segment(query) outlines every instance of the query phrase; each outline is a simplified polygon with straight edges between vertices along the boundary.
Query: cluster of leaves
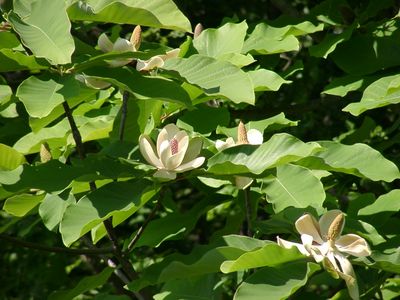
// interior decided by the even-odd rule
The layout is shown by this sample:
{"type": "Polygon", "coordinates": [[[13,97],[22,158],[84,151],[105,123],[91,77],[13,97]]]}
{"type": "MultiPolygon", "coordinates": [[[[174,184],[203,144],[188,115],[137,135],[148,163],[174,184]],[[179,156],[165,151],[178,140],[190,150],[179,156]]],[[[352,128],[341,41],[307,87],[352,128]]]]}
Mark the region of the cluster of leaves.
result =
{"type": "Polygon", "coordinates": [[[72,299],[77,296],[99,299],[268,299],[305,298],[316,295],[321,298],[347,299],[348,295],[343,281],[334,279],[318,265],[294,249],[284,249],[275,243],[277,235],[293,240],[300,240],[293,223],[306,212],[318,216],[331,209],[339,209],[346,213],[345,231],[358,234],[368,241],[372,250],[371,257],[352,259],[363,299],[393,299],[400,291],[399,218],[400,192],[395,185],[400,173],[398,169],[399,113],[394,105],[400,101],[399,44],[400,26],[393,0],[370,1],[360,4],[344,0],[326,0],[315,6],[305,6],[306,14],[293,19],[285,15],[273,21],[226,20],[217,28],[204,29],[193,36],[190,22],[171,0],[116,0],[112,1],[44,0],[16,0],[2,3],[3,21],[0,26],[0,198],[3,204],[0,213],[1,264],[5,271],[1,273],[0,298],[72,299]],[[152,176],[154,171],[139,154],[138,139],[143,133],[156,137],[159,129],[171,122],[203,142],[202,154],[207,160],[201,168],[179,175],[175,181],[161,182],[152,176]],[[179,57],[166,60],[162,67],[148,72],[138,72],[135,67],[136,59],[146,60],[170,50],[163,39],[149,41],[154,29],[173,30],[181,40],[179,57]],[[146,26],[139,51],[102,53],[97,46],[98,36],[105,31],[113,42],[119,37],[129,38],[134,25],[146,26]],[[240,145],[219,152],[214,145],[218,138],[232,137],[237,140],[236,129],[240,119],[251,129],[262,131],[265,142],[261,145],[240,145]],[[235,184],[236,175],[254,178],[251,187],[241,191],[235,184]],[[79,80],[82,76],[87,79],[112,85],[98,90],[79,80]],[[130,61],[128,65],[112,68],[108,62],[123,59],[130,61]]]}

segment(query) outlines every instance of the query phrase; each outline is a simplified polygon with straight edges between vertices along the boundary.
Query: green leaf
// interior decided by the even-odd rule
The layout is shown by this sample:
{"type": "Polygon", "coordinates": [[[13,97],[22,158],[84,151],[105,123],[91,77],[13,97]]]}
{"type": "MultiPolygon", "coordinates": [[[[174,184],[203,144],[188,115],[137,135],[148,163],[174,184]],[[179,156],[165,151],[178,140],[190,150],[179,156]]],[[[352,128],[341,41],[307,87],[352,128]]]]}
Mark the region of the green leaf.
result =
{"type": "Polygon", "coordinates": [[[400,177],[400,173],[396,165],[392,162],[384,158],[380,152],[365,144],[358,143],[353,145],[344,145],[337,142],[328,141],[317,142],[325,149],[313,155],[313,157],[306,158],[298,162],[297,163],[310,169],[319,169],[331,171],[335,171],[355,175],[361,177],[365,177],[375,181],[382,180],[388,182],[390,182],[400,177]]]}
{"type": "Polygon", "coordinates": [[[43,59],[38,59],[32,55],[30,56],[26,55],[21,52],[8,49],[0,49],[0,72],[8,72],[24,70],[37,70],[48,69],[48,63],[43,59]]]}
{"type": "Polygon", "coordinates": [[[286,299],[291,295],[293,295],[298,289],[306,284],[308,280],[314,273],[320,269],[318,265],[314,263],[309,263],[300,262],[296,263],[290,263],[282,265],[277,268],[271,267],[266,267],[258,270],[247,278],[245,280],[238,288],[233,299],[236,300],[247,300],[286,299]]]}
{"type": "Polygon", "coordinates": [[[107,267],[98,274],[90,276],[84,277],[78,283],[73,289],[53,292],[48,299],[51,300],[69,300],[74,298],[84,293],[94,289],[103,285],[107,282],[109,278],[114,271],[114,268],[107,267]]]}
{"type": "Polygon", "coordinates": [[[14,33],[5,31],[1,31],[3,32],[0,32],[0,49],[6,48],[9,49],[24,51],[24,49],[21,45],[18,39],[14,33]]]}
{"type": "Polygon", "coordinates": [[[153,189],[149,189],[151,182],[144,180],[139,180],[134,182],[129,181],[123,182],[113,182],[102,187],[88,194],[82,198],[78,202],[67,207],[62,221],[60,225],[60,231],[65,245],[69,246],[83,235],[102,222],[112,216],[119,211],[128,211],[132,214],[141,207],[154,196],[155,192],[153,189]]]}
{"type": "Polygon", "coordinates": [[[214,96],[220,96],[228,99],[236,103],[245,102],[245,103],[254,104],[255,98],[252,82],[250,76],[237,67],[228,62],[223,61],[219,61],[213,58],[200,55],[193,55],[188,58],[177,58],[167,60],[162,68],[171,71],[175,71],[188,82],[197,86],[204,90],[207,95],[214,96]]]}
{"type": "Polygon", "coordinates": [[[9,198],[5,201],[3,209],[8,213],[15,216],[20,217],[24,216],[25,215],[39,204],[43,199],[45,195],[43,194],[39,195],[25,194],[19,194],[21,195],[16,195],[9,198]]]}
{"type": "Polygon", "coordinates": [[[246,40],[243,46],[242,52],[245,53],[251,52],[252,53],[265,54],[269,54],[280,53],[290,51],[295,51],[299,50],[299,43],[297,39],[292,35],[286,35],[290,29],[290,27],[286,27],[280,28],[273,27],[264,23],[259,23],[261,24],[257,24],[254,30],[246,40]]]}
{"type": "Polygon", "coordinates": [[[343,111],[347,111],[356,116],[359,115],[365,111],[389,105],[394,104],[400,103],[400,75],[394,75],[381,78],[368,86],[365,90],[363,94],[362,98],[360,102],[352,103],[343,108],[343,111]]]}
{"type": "Polygon", "coordinates": [[[380,224],[384,224],[384,219],[382,215],[386,215],[386,218],[391,215],[398,212],[400,209],[400,189],[395,189],[386,194],[382,195],[376,199],[373,203],[360,209],[358,213],[359,216],[366,216],[377,215],[376,218],[380,224]],[[387,211],[389,214],[385,214],[387,211]]]}
{"type": "Polygon", "coordinates": [[[170,102],[182,104],[186,106],[191,106],[190,98],[187,92],[177,82],[158,76],[144,76],[135,70],[128,68],[93,68],[86,71],[85,74],[93,77],[97,79],[103,80],[114,84],[123,90],[126,90],[132,93],[137,99],[153,99],[162,100],[170,102]]]}
{"type": "Polygon", "coordinates": [[[290,83],[293,81],[286,80],[284,79],[276,73],[272,71],[264,69],[258,69],[258,70],[246,72],[250,75],[254,86],[254,90],[257,91],[278,91],[282,84],[290,83]]]}
{"type": "Polygon", "coordinates": [[[42,202],[39,207],[39,213],[46,227],[50,230],[54,230],[58,225],[61,221],[67,207],[72,204],[76,203],[76,201],[72,194],[68,190],[60,195],[54,194],[46,194],[42,202]]]}
{"type": "Polygon", "coordinates": [[[198,37],[193,39],[193,46],[197,49],[198,53],[203,55],[212,57],[217,58],[225,54],[234,53],[241,53],[243,46],[246,33],[248,27],[245,20],[239,24],[231,23],[226,23],[221,27],[217,29],[204,29],[198,37]]]}
{"type": "Polygon", "coordinates": [[[289,164],[277,167],[276,175],[263,181],[262,190],[266,195],[267,201],[273,205],[274,212],[277,213],[288,207],[305,208],[309,206],[322,210],[322,205],[326,197],[323,185],[319,179],[313,175],[311,171],[303,167],[302,167],[289,164]]]}
{"type": "MultiPolygon", "coordinates": [[[[245,124],[246,129],[248,130],[252,129],[256,129],[261,132],[274,130],[283,128],[289,126],[297,126],[297,121],[292,121],[286,118],[284,113],[280,113],[280,114],[263,120],[255,121],[251,121],[245,124]]],[[[229,137],[233,137],[237,141],[237,127],[229,128],[221,126],[216,127],[216,134],[223,134],[229,137]]]]}
{"type": "Polygon", "coordinates": [[[320,150],[320,146],[316,143],[305,143],[290,135],[282,133],[283,134],[276,134],[268,141],[259,146],[249,145],[242,145],[226,149],[216,154],[208,160],[208,172],[219,174],[232,174],[249,173],[260,174],[267,169],[274,168],[281,165],[296,161],[312,154],[316,151],[320,150]]]}
{"type": "Polygon", "coordinates": [[[152,27],[186,31],[191,33],[191,26],[189,21],[171,0],[155,0],[151,1],[143,0],[124,0],[106,1],[88,0],[84,2],[88,8],[85,12],[80,3],[75,3],[68,8],[68,15],[73,20],[95,21],[99,22],[110,23],[142,25],[152,27]]]}
{"type": "Polygon", "coordinates": [[[25,80],[24,80],[18,88],[16,94],[24,105],[30,116],[38,118],[42,118],[50,114],[54,108],[68,99],[75,97],[79,94],[79,85],[73,76],[60,77],[62,78],[52,77],[40,77],[32,76],[25,80]]]}
{"type": "Polygon", "coordinates": [[[304,261],[306,257],[298,251],[297,247],[293,247],[289,249],[286,249],[280,246],[275,243],[269,243],[259,249],[252,250],[243,254],[234,260],[230,260],[223,262],[220,268],[223,273],[227,273],[239,271],[254,268],[267,266],[272,267],[277,267],[290,262],[300,261],[304,261]]]}
{"type": "Polygon", "coordinates": [[[327,85],[322,93],[332,95],[343,97],[347,95],[349,92],[353,91],[362,90],[369,85],[375,80],[376,80],[376,76],[361,76],[363,77],[357,76],[349,75],[333,79],[332,82],[327,85]]]}
{"type": "Polygon", "coordinates": [[[65,1],[61,0],[42,0],[31,3],[30,14],[23,19],[12,11],[8,15],[8,19],[14,29],[20,36],[25,46],[29,48],[36,57],[43,57],[48,59],[53,65],[71,63],[71,56],[75,48],[73,39],[70,33],[71,25],[66,12],[65,1]]]}
{"type": "Polygon", "coordinates": [[[26,162],[24,155],[23,155],[14,149],[4,144],[0,144],[0,170],[13,170],[22,164],[26,162]]]}

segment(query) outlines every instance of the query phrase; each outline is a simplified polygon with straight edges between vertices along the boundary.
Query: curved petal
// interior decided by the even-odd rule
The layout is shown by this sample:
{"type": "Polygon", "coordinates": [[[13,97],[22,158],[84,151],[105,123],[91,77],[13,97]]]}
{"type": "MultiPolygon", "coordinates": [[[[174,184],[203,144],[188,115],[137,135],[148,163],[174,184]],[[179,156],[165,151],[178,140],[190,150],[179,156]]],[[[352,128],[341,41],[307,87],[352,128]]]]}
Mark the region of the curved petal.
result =
{"type": "Polygon", "coordinates": [[[198,157],[193,160],[181,165],[174,169],[176,170],[174,171],[183,172],[194,169],[199,167],[204,163],[205,159],[205,157],[198,157]]]}
{"type": "Polygon", "coordinates": [[[105,33],[104,33],[100,35],[98,41],[98,45],[99,49],[103,52],[111,52],[113,49],[113,44],[110,40],[105,33]]]}
{"type": "MultiPolygon", "coordinates": [[[[320,232],[322,236],[322,237],[326,237],[328,233],[330,227],[332,223],[338,215],[343,214],[340,210],[334,209],[336,210],[331,210],[326,212],[320,219],[319,222],[320,232]]],[[[344,226],[344,222],[343,221],[342,227],[340,231],[337,236],[340,236],[342,230],[344,226]]]]}
{"type": "Polygon", "coordinates": [[[162,169],[161,170],[157,170],[153,175],[155,177],[160,178],[166,180],[172,180],[176,178],[176,174],[177,173],[162,169]]]}
{"type": "Polygon", "coordinates": [[[181,130],[183,131],[179,131],[172,137],[175,138],[178,143],[178,151],[183,151],[186,153],[187,150],[189,145],[189,139],[188,135],[185,131],[181,130]]]}
{"type": "Polygon", "coordinates": [[[154,166],[158,168],[162,168],[163,167],[158,157],[156,156],[155,151],[155,147],[153,143],[149,137],[145,135],[141,135],[139,138],[139,148],[142,155],[145,159],[148,162],[154,166]]]}
{"type": "Polygon", "coordinates": [[[160,154],[159,153],[160,160],[164,168],[165,168],[169,158],[170,157],[172,156],[170,143],[168,140],[164,140],[159,146],[158,144],[157,150],[158,150],[160,154]]]}
{"type": "Polygon", "coordinates": [[[180,52],[180,48],[175,48],[177,49],[173,49],[169,51],[167,51],[165,55],[161,55],[161,57],[165,62],[165,60],[178,57],[180,52]]]}
{"type": "Polygon", "coordinates": [[[277,240],[277,244],[282,247],[288,249],[293,248],[291,247],[296,247],[303,255],[310,256],[310,254],[302,244],[296,243],[295,243],[281,239],[278,235],[277,240]]]}
{"type": "MultiPolygon", "coordinates": [[[[165,167],[169,170],[173,170],[180,166],[183,160],[187,150],[189,142],[189,138],[186,134],[180,140],[178,146],[178,152],[172,155],[172,152],[171,154],[167,159],[165,163],[165,167]]],[[[180,133],[176,134],[179,135],[179,134],[180,133]]]]}
{"type": "Polygon", "coordinates": [[[297,230],[300,234],[306,234],[312,236],[314,241],[315,241],[319,244],[323,244],[323,240],[320,234],[318,224],[314,217],[309,214],[306,214],[301,217],[295,222],[295,226],[297,230]]]}
{"type": "Polygon", "coordinates": [[[247,131],[247,139],[249,143],[249,144],[254,145],[259,145],[263,143],[263,135],[259,130],[255,129],[249,129],[251,130],[247,131]]]}
{"type": "Polygon", "coordinates": [[[192,138],[189,142],[188,148],[187,148],[185,156],[182,162],[183,163],[185,163],[194,159],[198,156],[199,156],[202,149],[202,146],[203,142],[201,138],[192,138]]]}
{"type": "Polygon", "coordinates": [[[113,51],[122,52],[133,51],[133,46],[131,42],[125,39],[119,38],[118,38],[114,44],[113,47],[113,51]]]}
{"type": "Polygon", "coordinates": [[[342,255],[338,254],[334,256],[336,257],[336,259],[339,263],[340,264],[341,272],[338,272],[340,277],[345,280],[348,290],[349,294],[352,299],[358,300],[359,298],[359,291],[356,276],[354,272],[354,270],[349,260],[345,257],[342,255]]]}
{"type": "Polygon", "coordinates": [[[348,234],[341,236],[335,243],[337,248],[340,252],[344,252],[351,255],[359,257],[362,257],[371,255],[371,251],[365,239],[355,234],[348,234]]]}
{"type": "Polygon", "coordinates": [[[171,124],[166,125],[160,132],[158,135],[157,140],[157,152],[159,156],[160,158],[161,156],[161,151],[160,147],[161,145],[164,141],[168,141],[168,142],[178,133],[179,129],[176,125],[171,123],[171,124]]]}
{"type": "Polygon", "coordinates": [[[140,71],[148,71],[153,69],[157,67],[159,68],[163,66],[164,65],[164,61],[161,57],[157,56],[155,56],[146,61],[138,60],[136,67],[137,70],[140,71]]]}
{"type": "Polygon", "coordinates": [[[215,143],[215,147],[216,147],[218,151],[221,151],[227,148],[229,148],[235,146],[235,142],[232,137],[228,137],[225,142],[221,140],[217,140],[215,143]]]}
{"type": "Polygon", "coordinates": [[[237,188],[241,189],[245,189],[251,185],[253,181],[253,179],[248,177],[240,176],[235,176],[235,184],[237,188]]]}

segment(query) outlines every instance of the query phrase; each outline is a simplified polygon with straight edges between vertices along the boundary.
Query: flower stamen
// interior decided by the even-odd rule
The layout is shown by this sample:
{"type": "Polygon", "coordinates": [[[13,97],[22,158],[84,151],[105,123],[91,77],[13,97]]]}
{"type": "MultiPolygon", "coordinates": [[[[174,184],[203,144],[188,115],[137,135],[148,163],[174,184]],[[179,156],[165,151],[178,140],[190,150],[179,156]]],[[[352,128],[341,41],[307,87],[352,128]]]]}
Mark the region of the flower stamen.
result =
{"type": "Polygon", "coordinates": [[[237,137],[238,135],[237,145],[244,144],[249,144],[249,142],[247,136],[247,131],[245,127],[245,126],[242,121],[240,121],[238,127],[238,132],[237,137]]]}
{"type": "Polygon", "coordinates": [[[176,138],[172,138],[170,141],[171,153],[173,155],[177,153],[178,153],[178,142],[176,138]]]}

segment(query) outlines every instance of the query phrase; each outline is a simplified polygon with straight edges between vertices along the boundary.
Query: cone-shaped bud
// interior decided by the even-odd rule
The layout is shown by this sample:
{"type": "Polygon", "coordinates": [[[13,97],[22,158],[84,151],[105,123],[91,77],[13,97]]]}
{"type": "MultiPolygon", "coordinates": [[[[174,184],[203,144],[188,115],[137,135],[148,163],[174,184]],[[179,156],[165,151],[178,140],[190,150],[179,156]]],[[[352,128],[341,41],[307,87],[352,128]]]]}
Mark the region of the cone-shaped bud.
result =
{"type": "Polygon", "coordinates": [[[141,38],[142,40],[141,33],[142,33],[141,26],[139,25],[137,25],[134,29],[132,33],[130,41],[134,47],[136,51],[138,51],[140,47],[141,43],[141,38]]]}
{"type": "Polygon", "coordinates": [[[344,225],[344,221],[345,221],[343,213],[339,213],[341,214],[338,214],[331,224],[328,231],[328,235],[327,237],[328,241],[334,241],[338,238],[340,237],[344,225]]]}
{"type": "Polygon", "coordinates": [[[40,151],[40,159],[42,163],[44,163],[50,161],[52,159],[52,155],[50,151],[49,145],[45,142],[41,144],[40,151]]]}
{"type": "Polygon", "coordinates": [[[201,33],[203,31],[203,27],[201,23],[199,23],[195,26],[194,33],[194,38],[197,38],[201,33]]]}
{"type": "Polygon", "coordinates": [[[245,127],[245,126],[241,120],[238,126],[238,127],[237,138],[238,136],[237,142],[238,146],[240,144],[249,144],[247,137],[247,131],[245,127]]]}

